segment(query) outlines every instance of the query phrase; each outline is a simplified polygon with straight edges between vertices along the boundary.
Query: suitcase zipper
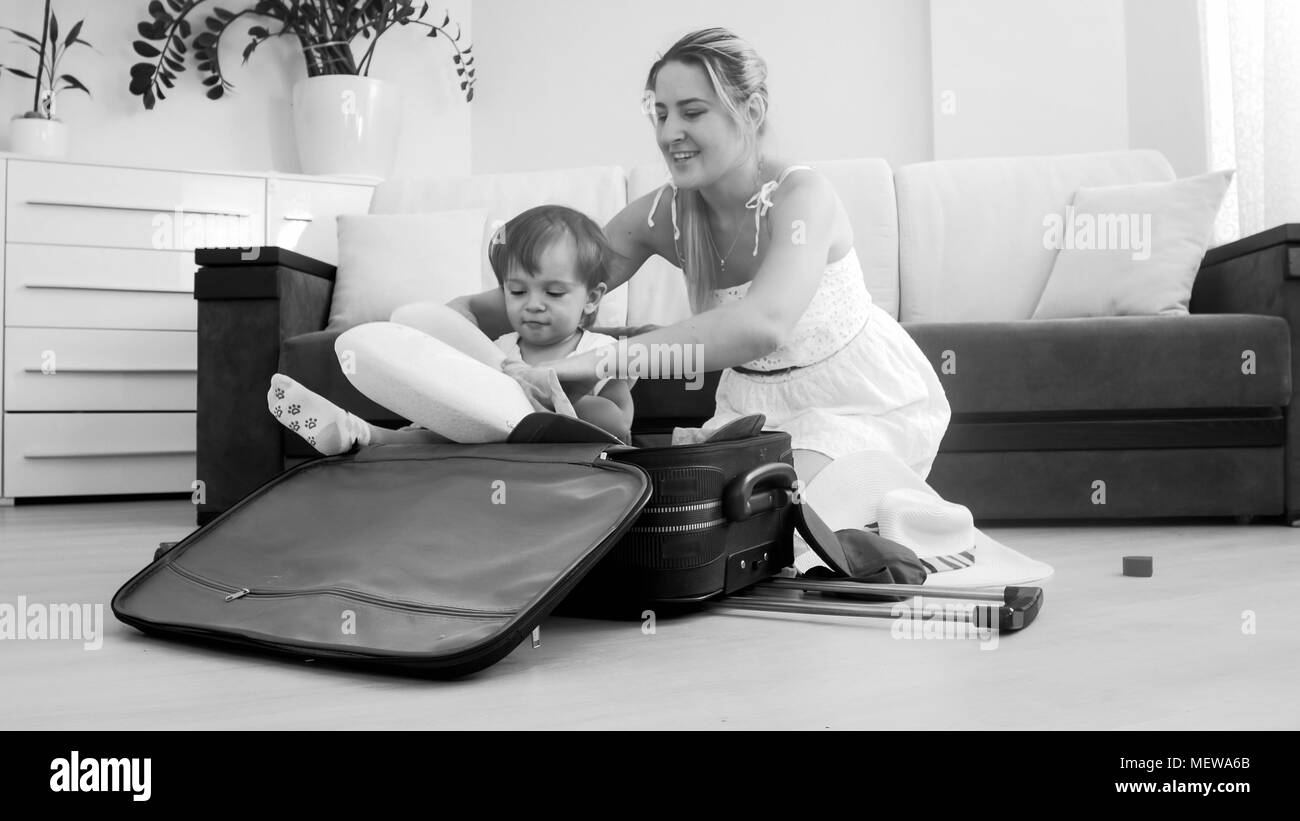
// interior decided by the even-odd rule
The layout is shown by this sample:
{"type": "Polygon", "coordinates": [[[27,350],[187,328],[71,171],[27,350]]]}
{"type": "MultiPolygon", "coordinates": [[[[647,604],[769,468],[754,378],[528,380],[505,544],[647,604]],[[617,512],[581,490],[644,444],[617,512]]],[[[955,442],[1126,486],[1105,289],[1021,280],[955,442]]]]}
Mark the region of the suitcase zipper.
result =
{"type": "Polygon", "coordinates": [[[225,601],[232,602],[245,597],[264,598],[286,598],[306,596],[333,595],[383,607],[426,613],[433,613],[459,617],[491,619],[515,616],[516,610],[490,610],[463,608],[393,600],[360,592],[336,588],[329,588],[294,590],[271,590],[237,587],[212,580],[184,569],[173,563],[167,566],[179,575],[195,583],[226,594],[225,601]]]}
{"type": "Polygon", "coordinates": [[[704,522],[676,525],[652,526],[634,526],[630,531],[636,533],[659,534],[690,532],[714,528],[726,524],[728,520],[725,517],[704,522]]]}
{"type": "Polygon", "coordinates": [[[721,499],[700,503],[671,505],[647,506],[643,509],[642,514],[672,514],[705,510],[722,507],[721,499]]]}

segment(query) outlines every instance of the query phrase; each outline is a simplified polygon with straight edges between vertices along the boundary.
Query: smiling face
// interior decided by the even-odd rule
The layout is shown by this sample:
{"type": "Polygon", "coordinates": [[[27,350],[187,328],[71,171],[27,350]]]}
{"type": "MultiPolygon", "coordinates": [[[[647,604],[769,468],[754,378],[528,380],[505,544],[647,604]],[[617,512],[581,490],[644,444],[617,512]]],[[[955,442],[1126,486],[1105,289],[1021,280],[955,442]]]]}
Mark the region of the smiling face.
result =
{"type": "Polygon", "coordinates": [[[527,271],[515,261],[511,263],[509,272],[502,285],[508,318],[512,327],[519,333],[520,341],[538,349],[564,341],[572,335],[586,315],[596,310],[605,288],[604,284],[588,289],[579,272],[576,242],[566,231],[558,240],[547,245],[538,256],[537,271],[527,271]]]}
{"type": "Polygon", "coordinates": [[[700,65],[671,61],[664,64],[654,80],[654,118],[656,139],[675,183],[680,188],[700,188],[719,179],[728,172],[744,164],[749,154],[743,131],[715,92],[706,72],[700,65]]]}

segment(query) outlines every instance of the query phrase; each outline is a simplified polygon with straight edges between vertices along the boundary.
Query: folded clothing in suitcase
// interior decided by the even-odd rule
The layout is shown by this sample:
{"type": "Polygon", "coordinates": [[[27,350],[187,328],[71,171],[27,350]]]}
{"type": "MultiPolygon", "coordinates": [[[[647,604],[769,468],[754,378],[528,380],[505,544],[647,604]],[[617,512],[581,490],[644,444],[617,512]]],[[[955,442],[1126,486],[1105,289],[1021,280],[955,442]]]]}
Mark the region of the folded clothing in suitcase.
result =
{"type": "Polygon", "coordinates": [[[269,482],[155,559],[121,588],[111,604],[117,618],[147,633],[175,638],[217,641],[309,658],[339,660],[436,675],[459,675],[482,669],[507,655],[598,565],[602,570],[584,583],[577,610],[707,598],[762,580],[790,562],[790,439],[784,433],[764,433],[742,441],[637,450],[602,441],[561,444],[525,440],[498,444],[379,445],[303,463],[269,482]],[[656,508],[641,513],[654,496],[656,508]]]}

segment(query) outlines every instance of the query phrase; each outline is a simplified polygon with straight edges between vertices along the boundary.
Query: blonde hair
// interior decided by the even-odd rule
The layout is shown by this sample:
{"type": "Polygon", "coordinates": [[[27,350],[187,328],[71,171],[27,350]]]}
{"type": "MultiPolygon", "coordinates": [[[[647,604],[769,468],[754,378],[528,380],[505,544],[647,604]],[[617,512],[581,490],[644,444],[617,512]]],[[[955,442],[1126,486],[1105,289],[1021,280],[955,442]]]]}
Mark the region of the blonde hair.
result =
{"type": "MultiPolygon", "coordinates": [[[[716,95],[727,112],[741,129],[748,153],[753,156],[759,155],[759,141],[765,130],[768,99],[766,63],[749,44],[727,29],[715,27],[692,32],[679,39],[650,69],[646,83],[646,91],[653,92],[658,73],[669,61],[698,66],[705,72],[716,95]],[[757,113],[753,113],[749,104],[755,98],[759,104],[757,113]]],[[[716,281],[713,249],[716,245],[710,235],[703,199],[697,190],[680,190],[678,196],[682,248],[677,251],[690,287],[692,308],[696,313],[709,307],[716,281]]]]}

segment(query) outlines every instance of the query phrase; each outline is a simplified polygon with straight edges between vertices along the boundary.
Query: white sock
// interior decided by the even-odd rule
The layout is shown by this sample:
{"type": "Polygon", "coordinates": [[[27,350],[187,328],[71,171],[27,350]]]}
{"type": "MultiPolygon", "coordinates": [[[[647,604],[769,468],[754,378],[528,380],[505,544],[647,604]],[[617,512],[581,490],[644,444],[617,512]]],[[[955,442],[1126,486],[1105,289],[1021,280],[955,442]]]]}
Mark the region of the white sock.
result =
{"type": "Polygon", "coordinates": [[[356,444],[367,445],[370,441],[370,431],[367,423],[284,375],[276,373],[272,378],[267,397],[269,410],[283,425],[300,436],[319,452],[325,455],[335,455],[347,452],[356,444]]]}

